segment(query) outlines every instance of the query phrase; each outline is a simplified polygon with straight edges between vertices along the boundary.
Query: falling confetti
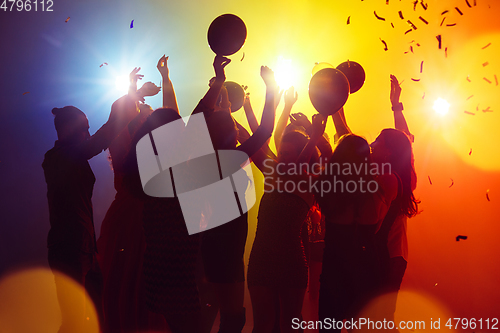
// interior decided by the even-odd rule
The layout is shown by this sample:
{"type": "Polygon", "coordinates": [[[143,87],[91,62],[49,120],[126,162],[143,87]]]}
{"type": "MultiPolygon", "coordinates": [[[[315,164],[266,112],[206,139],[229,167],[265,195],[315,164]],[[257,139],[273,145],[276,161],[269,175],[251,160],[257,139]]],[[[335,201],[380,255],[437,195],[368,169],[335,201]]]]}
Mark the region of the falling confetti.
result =
{"type": "Polygon", "coordinates": [[[412,81],[419,82],[420,80],[421,79],[417,79],[411,78],[412,81]]]}
{"type": "Polygon", "coordinates": [[[109,64],[105,62],[103,63],[99,66],[100,68],[104,66],[104,65],[108,65],[109,64]]]}
{"type": "Polygon", "coordinates": [[[479,103],[476,107],[476,111],[479,111],[479,105],[480,105],[479,103]]]}
{"type": "Polygon", "coordinates": [[[441,35],[437,35],[439,36],[436,36],[436,40],[437,38],[439,45],[438,43],[438,48],[441,49],[442,47],[442,39],[441,35]]]}
{"type": "Polygon", "coordinates": [[[351,24],[350,23],[350,17],[352,16],[349,16],[347,20],[347,25],[351,24]]]}
{"type": "Polygon", "coordinates": [[[240,61],[243,61],[245,57],[245,53],[243,51],[242,57],[240,61]]]}
{"type": "Polygon", "coordinates": [[[451,188],[454,184],[454,183],[453,179],[449,178],[451,179],[451,185],[448,187],[451,188]]]}
{"type": "Polygon", "coordinates": [[[488,44],[481,48],[484,49],[485,49],[491,45],[491,43],[488,43],[488,44]]]}
{"type": "Polygon", "coordinates": [[[468,82],[472,82],[471,81],[469,77],[468,75],[466,79],[468,82]]]}
{"type": "Polygon", "coordinates": [[[497,75],[494,75],[496,85],[497,87],[499,83],[498,80],[497,75]]]}
{"type": "Polygon", "coordinates": [[[438,284],[439,283],[435,283],[434,287],[436,287],[438,284]]]}
{"type": "Polygon", "coordinates": [[[442,12],[441,15],[443,15],[449,12],[450,11],[446,10],[442,12]]]}
{"type": "Polygon", "coordinates": [[[425,97],[425,91],[422,97],[423,100],[425,97]]]}
{"type": "Polygon", "coordinates": [[[472,7],[469,2],[468,0],[465,0],[466,3],[469,8],[471,8],[472,7]]]}
{"type": "Polygon", "coordinates": [[[405,34],[407,34],[412,31],[414,30],[412,29],[410,29],[406,31],[405,34]]]}
{"type": "Polygon", "coordinates": [[[375,17],[379,20],[385,21],[385,18],[381,17],[377,15],[376,11],[374,11],[374,13],[375,17]]]}
{"type": "Polygon", "coordinates": [[[393,28],[395,28],[393,23],[391,22],[392,29],[393,28]]]}
{"type": "Polygon", "coordinates": [[[457,242],[461,240],[467,240],[468,237],[467,236],[459,235],[457,237],[456,235],[456,240],[457,242]]]}
{"type": "Polygon", "coordinates": [[[431,186],[432,184],[432,182],[430,176],[428,176],[428,179],[431,186]]]}
{"type": "Polygon", "coordinates": [[[386,0],[386,5],[389,5],[389,0],[386,0]]]}
{"type": "Polygon", "coordinates": [[[485,67],[489,65],[489,62],[486,62],[481,65],[484,67],[485,67]]]}
{"type": "Polygon", "coordinates": [[[413,48],[411,45],[410,48],[411,53],[414,53],[413,48]]]}
{"type": "Polygon", "coordinates": [[[426,9],[427,11],[428,6],[426,3],[425,5],[423,1],[421,1],[421,5],[425,11],[426,9]]]}
{"type": "Polygon", "coordinates": [[[130,27],[132,30],[133,26],[134,20],[132,20],[130,24],[130,27]]]}
{"type": "Polygon", "coordinates": [[[472,147],[469,152],[469,156],[471,156],[472,152],[472,147]]]}
{"type": "Polygon", "coordinates": [[[66,24],[70,19],[70,17],[68,17],[65,21],[66,24]]]}
{"type": "Polygon", "coordinates": [[[410,26],[413,28],[411,29],[417,30],[417,27],[409,20],[407,20],[407,23],[411,25],[410,26]]]}
{"type": "Polygon", "coordinates": [[[459,8],[457,7],[455,7],[455,8],[460,15],[464,15],[463,14],[459,8]]]}
{"type": "Polygon", "coordinates": [[[399,15],[401,19],[405,19],[404,18],[402,11],[399,11],[399,15]]]}
{"type": "Polygon", "coordinates": [[[469,96],[466,100],[472,99],[471,98],[475,95],[470,95],[472,96],[469,96]]]}
{"type": "Polygon", "coordinates": [[[424,72],[423,71],[423,65],[424,61],[422,61],[420,65],[420,73],[424,72]]]}
{"type": "Polygon", "coordinates": [[[474,0],[474,6],[478,5],[477,4],[476,0],[474,0]]]}
{"type": "Polygon", "coordinates": [[[475,115],[476,114],[468,111],[464,111],[464,113],[471,115],[475,115]]]}
{"type": "Polygon", "coordinates": [[[418,3],[418,0],[415,0],[414,4],[413,2],[414,8],[413,8],[415,12],[416,8],[416,7],[418,3]]]}
{"type": "Polygon", "coordinates": [[[419,19],[425,23],[427,25],[428,25],[428,21],[426,21],[423,17],[419,16],[419,19]]]}
{"type": "Polygon", "coordinates": [[[23,96],[31,92],[28,91],[26,92],[25,93],[24,91],[23,96]]]}
{"type": "Polygon", "coordinates": [[[442,22],[441,20],[440,26],[442,26],[446,18],[447,17],[443,17],[442,22]]]}
{"type": "Polygon", "coordinates": [[[481,110],[486,113],[487,112],[493,112],[493,110],[490,110],[490,107],[485,108],[487,109],[481,110]]]}
{"type": "Polygon", "coordinates": [[[489,194],[489,188],[486,192],[486,197],[488,201],[490,201],[489,194]]]}
{"type": "Polygon", "coordinates": [[[490,80],[485,77],[483,77],[484,80],[490,84],[492,83],[490,80]]]}
{"type": "Polygon", "coordinates": [[[448,47],[446,47],[445,50],[445,56],[447,59],[448,53],[448,47]]]}
{"type": "Polygon", "coordinates": [[[388,51],[388,47],[386,42],[380,38],[381,41],[384,45],[384,51],[388,51]]]}
{"type": "Polygon", "coordinates": [[[456,23],[451,23],[453,24],[448,24],[445,26],[449,27],[456,26],[456,23]]]}

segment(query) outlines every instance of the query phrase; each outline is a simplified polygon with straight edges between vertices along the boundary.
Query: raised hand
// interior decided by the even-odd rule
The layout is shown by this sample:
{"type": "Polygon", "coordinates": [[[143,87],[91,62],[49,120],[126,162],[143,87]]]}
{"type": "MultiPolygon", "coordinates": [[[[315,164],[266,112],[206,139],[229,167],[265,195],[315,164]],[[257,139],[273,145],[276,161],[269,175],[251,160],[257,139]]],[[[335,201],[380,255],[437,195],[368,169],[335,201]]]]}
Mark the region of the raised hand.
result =
{"type": "Polygon", "coordinates": [[[138,100],[145,101],[142,97],[137,94],[137,81],[142,79],[145,76],[137,73],[139,72],[141,68],[139,67],[135,67],[131,72],[129,75],[130,84],[128,94],[136,100],[138,100]]]}
{"type": "Polygon", "coordinates": [[[138,90],[138,94],[143,97],[148,96],[153,96],[159,93],[161,89],[161,88],[155,85],[155,84],[151,82],[147,82],[138,90]]]}
{"type": "Polygon", "coordinates": [[[277,83],[276,82],[274,73],[269,67],[265,66],[261,66],[261,76],[265,83],[267,87],[277,87],[277,83]]]}
{"type": "Polygon", "coordinates": [[[228,58],[220,55],[216,55],[214,59],[213,65],[217,80],[225,81],[226,79],[224,68],[232,61],[228,58]]]}
{"type": "Polygon", "coordinates": [[[324,117],[323,115],[319,114],[315,114],[312,118],[312,122],[311,129],[312,131],[310,137],[316,139],[322,136],[325,130],[328,117],[324,117]]]}
{"type": "Polygon", "coordinates": [[[298,95],[296,91],[294,95],[294,88],[292,85],[290,88],[285,91],[284,102],[285,100],[285,106],[287,106],[292,107],[295,103],[297,101],[298,95]]]}
{"type": "Polygon", "coordinates": [[[390,99],[392,106],[396,106],[401,101],[399,101],[401,93],[401,87],[395,75],[390,75],[391,83],[390,99]]]}
{"type": "Polygon", "coordinates": [[[158,61],[157,66],[157,68],[161,75],[163,79],[168,79],[169,77],[169,70],[167,64],[168,56],[163,55],[158,61]]]}
{"type": "Polygon", "coordinates": [[[312,125],[307,116],[302,113],[298,112],[300,113],[295,113],[290,115],[290,119],[291,123],[297,126],[301,126],[307,129],[312,125]]]}

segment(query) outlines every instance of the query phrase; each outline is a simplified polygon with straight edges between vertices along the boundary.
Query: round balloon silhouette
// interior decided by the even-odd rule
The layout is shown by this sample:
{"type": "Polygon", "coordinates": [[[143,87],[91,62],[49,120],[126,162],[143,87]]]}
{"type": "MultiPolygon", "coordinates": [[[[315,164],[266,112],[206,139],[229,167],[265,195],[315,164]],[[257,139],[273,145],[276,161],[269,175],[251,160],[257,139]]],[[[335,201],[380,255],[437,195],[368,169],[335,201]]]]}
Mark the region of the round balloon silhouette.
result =
{"type": "Polygon", "coordinates": [[[245,94],[244,90],[241,85],[235,82],[229,81],[225,81],[224,85],[228,93],[228,97],[231,104],[231,112],[233,112],[237,111],[243,106],[244,102],[245,94]]]}
{"type": "Polygon", "coordinates": [[[337,69],[341,71],[347,78],[349,82],[350,88],[350,92],[351,94],[359,90],[363,86],[365,79],[365,72],[363,68],[359,63],[351,61],[346,61],[337,66],[337,69]]]}
{"type": "Polygon", "coordinates": [[[234,54],[242,47],[245,42],[247,34],[247,30],[245,24],[238,16],[231,14],[223,14],[212,21],[212,22],[208,30],[207,36],[209,45],[213,52],[219,55],[226,56],[234,54]]]}
{"type": "Polygon", "coordinates": [[[324,62],[318,62],[320,63],[315,63],[315,65],[312,70],[312,75],[316,74],[319,70],[326,68],[334,68],[334,66],[328,63],[324,62]]]}
{"type": "Polygon", "coordinates": [[[316,73],[311,79],[309,85],[309,97],[315,109],[324,116],[332,115],[341,109],[348,99],[349,93],[349,83],[345,75],[340,71],[334,68],[324,68],[316,73]]]}

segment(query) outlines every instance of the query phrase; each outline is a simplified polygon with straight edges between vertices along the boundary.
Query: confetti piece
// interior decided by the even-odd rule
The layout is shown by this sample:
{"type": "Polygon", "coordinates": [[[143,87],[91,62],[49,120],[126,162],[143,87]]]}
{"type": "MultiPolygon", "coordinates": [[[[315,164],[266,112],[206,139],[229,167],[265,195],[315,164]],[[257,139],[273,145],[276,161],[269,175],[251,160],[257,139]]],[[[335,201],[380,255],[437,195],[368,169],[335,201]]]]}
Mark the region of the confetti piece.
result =
{"type": "Polygon", "coordinates": [[[410,48],[411,53],[415,53],[413,51],[413,47],[411,45],[410,48]]]}
{"type": "Polygon", "coordinates": [[[124,252],[124,249],[120,249],[120,252],[124,252]]]}
{"type": "Polygon", "coordinates": [[[418,43],[415,44],[417,45],[415,46],[420,47],[420,44],[418,43]]]}
{"type": "Polygon", "coordinates": [[[386,5],[389,5],[389,0],[386,0],[386,5]]]}
{"type": "Polygon", "coordinates": [[[483,77],[484,80],[490,84],[492,83],[490,80],[485,77],[483,77]]]}
{"type": "Polygon", "coordinates": [[[438,43],[438,48],[441,49],[442,47],[442,40],[441,35],[437,35],[439,36],[436,36],[436,40],[437,38],[439,45],[438,43]]]}
{"type": "Polygon", "coordinates": [[[242,57],[240,61],[243,61],[245,57],[245,53],[243,51],[242,57]]]}
{"type": "Polygon", "coordinates": [[[445,56],[447,59],[448,53],[448,47],[446,47],[445,50],[445,56]]]}
{"type": "Polygon", "coordinates": [[[472,95],[470,96],[465,100],[468,100],[474,96],[475,95],[472,95]]]}
{"type": "Polygon", "coordinates": [[[476,107],[476,111],[479,111],[479,105],[480,105],[479,103],[476,107]]]}
{"type": "Polygon", "coordinates": [[[405,34],[407,34],[412,31],[414,30],[412,29],[410,29],[406,31],[405,34]]]}
{"type": "Polygon", "coordinates": [[[132,30],[133,26],[134,20],[132,20],[130,24],[130,27],[132,30]]]}
{"type": "Polygon", "coordinates": [[[420,80],[421,79],[417,79],[411,78],[412,81],[419,82],[420,80]]]}
{"type": "Polygon", "coordinates": [[[472,7],[469,2],[468,0],[465,0],[466,3],[469,8],[471,8],[472,7]]]}
{"type": "Polygon", "coordinates": [[[467,240],[468,237],[467,236],[459,235],[457,237],[456,235],[456,240],[457,242],[461,240],[467,240]]]}
{"type": "Polygon", "coordinates": [[[452,23],[454,24],[448,24],[445,26],[449,27],[456,26],[456,23],[452,23]]]}
{"type": "Polygon", "coordinates": [[[428,179],[431,186],[432,184],[432,182],[430,176],[428,176],[428,179]]]}
{"type": "Polygon", "coordinates": [[[414,8],[414,12],[416,9],[416,7],[418,3],[418,0],[415,0],[414,4],[413,2],[414,8]]]}
{"type": "Polygon", "coordinates": [[[380,38],[381,41],[384,45],[384,51],[388,51],[388,47],[386,42],[380,38]]]}
{"type": "Polygon", "coordinates": [[[469,152],[469,156],[471,156],[472,152],[472,147],[469,152]]]}
{"type": "Polygon", "coordinates": [[[483,67],[487,67],[485,66],[489,65],[489,62],[486,62],[482,64],[483,67]]]}
{"type": "Polygon", "coordinates": [[[24,91],[23,96],[31,92],[28,91],[26,92],[25,93],[24,91]]]}
{"type": "Polygon", "coordinates": [[[381,17],[377,15],[376,11],[374,11],[374,13],[375,17],[379,20],[385,21],[385,18],[381,17]]]}
{"type": "Polygon", "coordinates": [[[425,11],[426,9],[427,11],[428,6],[426,3],[425,5],[423,1],[421,1],[421,5],[425,11]]]}
{"type": "Polygon", "coordinates": [[[441,22],[440,26],[442,26],[446,18],[447,17],[443,17],[442,21],[441,22]]]}
{"type": "Polygon", "coordinates": [[[350,23],[350,17],[352,16],[349,16],[347,20],[347,25],[351,24],[350,23]]]}
{"type": "Polygon", "coordinates": [[[405,19],[404,18],[402,11],[399,11],[399,15],[401,19],[405,19]]]}
{"type": "Polygon", "coordinates": [[[489,112],[493,112],[493,110],[490,110],[490,107],[485,108],[487,109],[482,110],[484,113],[489,112]]]}
{"type": "Polygon", "coordinates": [[[498,80],[497,75],[494,75],[496,85],[497,87],[499,83],[498,80]]]}
{"type": "Polygon", "coordinates": [[[108,65],[109,64],[105,62],[103,63],[99,66],[100,68],[104,66],[104,65],[108,65]]]}
{"type": "Polygon", "coordinates": [[[65,21],[66,24],[70,19],[70,17],[68,17],[65,21]]]}
{"type": "Polygon", "coordinates": [[[486,192],[486,197],[488,201],[490,201],[489,194],[489,188],[486,192]]]}
{"type": "Polygon", "coordinates": [[[465,79],[469,82],[471,82],[470,78],[469,77],[469,76],[465,79]]]}
{"type": "Polygon", "coordinates": [[[423,100],[425,97],[425,91],[422,97],[423,100]]]}
{"type": "Polygon", "coordinates": [[[485,49],[491,45],[491,43],[489,43],[485,46],[481,48],[484,49],[485,49]]]}
{"type": "Polygon", "coordinates": [[[423,17],[419,16],[419,19],[425,23],[427,25],[428,25],[428,21],[426,21],[423,17]]]}
{"type": "Polygon", "coordinates": [[[477,4],[476,0],[474,0],[474,6],[478,5],[477,4]]]}
{"type": "Polygon", "coordinates": [[[442,12],[441,15],[443,15],[449,12],[450,11],[446,10],[442,12]]]}
{"type": "Polygon", "coordinates": [[[436,287],[438,284],[439,283],[435,283],[434,287],[436,287]]]}
{"type": "Polygon", "coordinates": [[[423,71],[423,65],[424,61],[422,61],[420,65],[420,73],[424,72],[423,71]]]}
{"type": "Polygon", "coordinates": [[[463,14],[459,8],[457,7],[455,7],[455,8],[460,15],[464,15],[463,14]]]}
{"type": "Polygon", "coordinates": [[[391,22],[392,29],[393,28],[395,28],[393,23],[391,22]]]}
{"type": "Polygon", "coordinates": [[[454,184],[454,183],[453,179],[449,178],[451,179],[451,185],[448,187],[451,188],[454,184]]]}
{"type": "Polygon", "coordinates": [[[417,30],[417,27],[409,20],[407,20],[407,23],[411,25],[411,27],[415,30],[417,30]]]}
{"type": "Polygon", "coordinates": [[[471,115],[475,115],[476,114],[468,111],[464,111],[464,113],[471,115]]]}

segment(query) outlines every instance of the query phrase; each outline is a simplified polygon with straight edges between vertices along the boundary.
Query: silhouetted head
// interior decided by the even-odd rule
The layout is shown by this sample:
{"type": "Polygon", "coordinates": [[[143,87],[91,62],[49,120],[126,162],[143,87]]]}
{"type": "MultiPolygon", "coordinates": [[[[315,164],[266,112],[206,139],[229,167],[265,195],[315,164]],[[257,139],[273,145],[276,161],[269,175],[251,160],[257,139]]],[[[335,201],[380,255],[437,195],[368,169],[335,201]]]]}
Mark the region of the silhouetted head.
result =
{"type": "Polygon", "coordinates": [[[278,162],[287,164],[291,163],[295,163],[309,140],[307,136],[303,132],[299,131],[290,131],[283,135],[280,146],[278,152],[278,162]]]}
{"type": "Polygon", "coordinates": [[[379,163],[390,163],[391,167],[391,172],[397,174],[401,180],[402,184],[402,212],[409,217],[416,215],[419,201],[414,198],[413,191],[416,187],[416,182],[417,178],[414,166],[414,157],[411,143],[408,137],[404,132],[394,129],[384,129],[373,143],[371,144],[373,161],[379,163]]]}
{"type": "Polygon", "coordinates": [[[206,119],[207,125],[211,138],[215,150],[224,149],[232,149],[236,148],[237,142],[237,138],[238,130],[235,122],[231,114],[227,112],[223,111],[214,112],[214,113],[206,119]]]}
{"type": "Polygon", "coordinates": [[[82,142],[90,138],[88,119],[82,111],[73,106],[66,106],[62,108],[53,108],[52,113],[55,117],[54,122],[58,137],[58,140],[65,142],[77,143],[82,142]]]}

